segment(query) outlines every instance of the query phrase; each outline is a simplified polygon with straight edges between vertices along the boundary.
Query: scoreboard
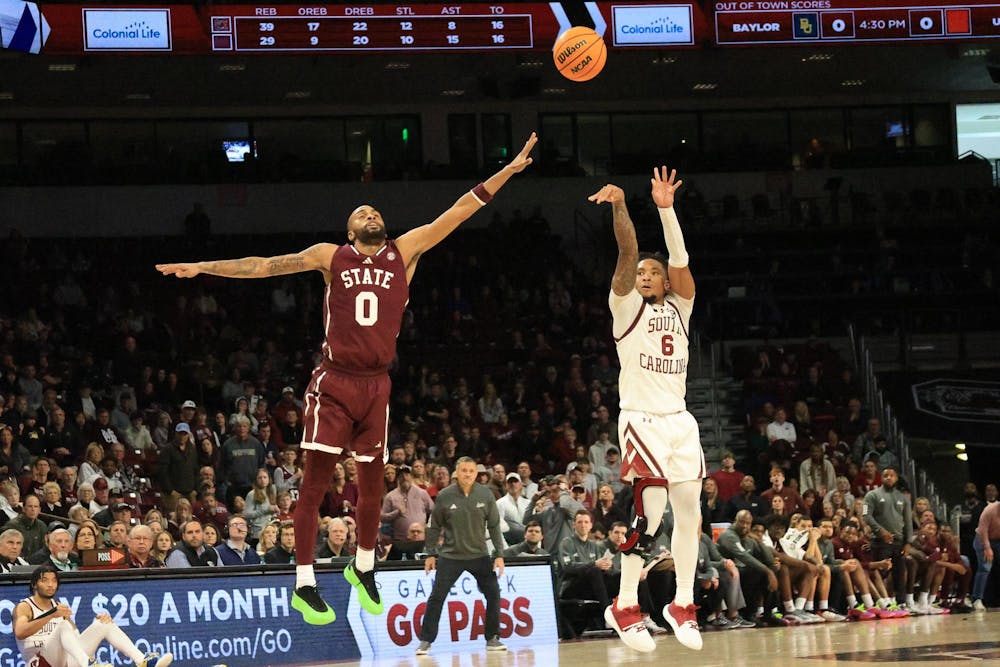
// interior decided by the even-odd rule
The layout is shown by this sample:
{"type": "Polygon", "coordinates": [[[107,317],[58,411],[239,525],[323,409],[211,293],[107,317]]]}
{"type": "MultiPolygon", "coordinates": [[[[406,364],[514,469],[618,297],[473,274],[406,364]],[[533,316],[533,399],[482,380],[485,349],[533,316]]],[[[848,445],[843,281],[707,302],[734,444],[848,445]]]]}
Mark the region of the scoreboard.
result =
{"type": "Polygon", "coordinates": [[[44,5],[42,12],[51,29],[41,48],[41,53],[70,54],[93,52],[169,52],[179,54],[240,53],[292,53],[512,51],[551,50],[559,34],[577,24],[595,28],[612,48],[690,48],[709,37],[709,23],[695,1],[665,2],[638,0],[631,2],[542,3],[372,4],[302,5],[298,4],[232,5],[84,6],[65,4],[44,5]]]}
{"type": "Polygon", "coordinates": [[[611,49],[662,48],[695,48],[700,45],[735,46],[992,39],[1000,37],[1000,0],[966,0],[960,4],[944,4],[935,0],[712,0],[708,5],[690,1],[662,2],[647,0],[449,4],[357,4],[315,5],[291,4],[245,5],[213,4],[183,5],[49,4],[18,0],[0,0],[0,43],[6,48],[58,55],[91,53],[252,54],[283,53],[550,51],[560,33],[577,24],[595,28],[611,49]]]}
{"type": "Polygon", "coordinates": [[[895,6],[890,2],[880,2],[867,5],[850,0],[759,0],[736,2],[727,0],[716,3],[714,16],[716,43],[722,46],[784,43],[791,44],[809,44],[843,42],[884,42],[942,40],[964,40],[1000,37],[1000,4],[980,4],[944,5],[931,2],[925,5],[908,4],[895,6]]]}

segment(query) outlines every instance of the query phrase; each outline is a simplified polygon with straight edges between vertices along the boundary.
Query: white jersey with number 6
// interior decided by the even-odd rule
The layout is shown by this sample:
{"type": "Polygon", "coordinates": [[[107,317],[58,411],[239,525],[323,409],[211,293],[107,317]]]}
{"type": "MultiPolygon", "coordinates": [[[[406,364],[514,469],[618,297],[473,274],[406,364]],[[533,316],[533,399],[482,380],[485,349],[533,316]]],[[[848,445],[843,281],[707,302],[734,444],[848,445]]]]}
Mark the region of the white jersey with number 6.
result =
{"type": "Polygon", "coordinates": [[[685,411],[686,379],[689,356],[689,321],[693,306],[693,299],[684,299],[670,292],[662,305],[649,305],[635,289],[625,296],[617,296],[612,289],[608,299],[613,318],[613,335],[616,343],[621,369],[619,381],[620,407],[624,410],[633,410],[656,414],[669,414],[685,411]]]}

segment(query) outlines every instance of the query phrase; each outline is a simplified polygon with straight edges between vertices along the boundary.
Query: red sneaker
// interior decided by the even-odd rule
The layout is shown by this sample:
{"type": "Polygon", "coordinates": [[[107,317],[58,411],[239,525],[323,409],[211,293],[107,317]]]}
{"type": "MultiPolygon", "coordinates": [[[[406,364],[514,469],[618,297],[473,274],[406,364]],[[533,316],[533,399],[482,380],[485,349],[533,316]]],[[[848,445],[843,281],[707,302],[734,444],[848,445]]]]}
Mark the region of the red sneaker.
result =
{"type": "Polygon", "coordinates": [[[697,607],[693,604],[681,607],[671,602],[663,609],[663,616],[671,626],[677,639],[685,646],[694,650],[701,650],[703,645],[702,639],[698,626],[696,613],[697,607]]]}
{"type": "Polygon", "coordinates": [[[635,605],[621,609],[617,607],[617,596],[612,603],[605,611],[604,616],[608,625],[616,631],[624,643],[631,648],[643,652],[651,652],[655,649],[656,645],[643,621],[643,616],[639,606],[635,605]]]}

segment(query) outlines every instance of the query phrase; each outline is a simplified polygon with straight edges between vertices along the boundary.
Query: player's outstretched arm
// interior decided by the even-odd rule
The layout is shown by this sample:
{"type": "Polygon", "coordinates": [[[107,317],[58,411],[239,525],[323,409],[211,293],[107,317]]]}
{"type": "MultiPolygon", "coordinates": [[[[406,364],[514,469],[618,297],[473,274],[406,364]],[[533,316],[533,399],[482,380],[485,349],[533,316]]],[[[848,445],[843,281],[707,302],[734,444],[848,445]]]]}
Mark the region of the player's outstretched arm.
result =
{"type": "Polygon", "coordinates": [[[667,269],[672,291],[685,299],[692,299],[695,293],[695,283],[688,265],[689,260],[679,222],[673,207],[675,193],[684,182],[676,179],[676,170],[667,171],[667,166],[662,166],[659,171],[654,167],[651,182],[651,194],[660,216],[669,257],[667,269]]]}
{"type": "Polygon", "coordinates": [[[320,243],[298,253],[269,257],[247,257],[239,259],[210,261],[189,263],[157,264],[156,269],[165,275],[174,275],[180,278],[192,278],[200,274],[206,274],[230,278],[263,278],[315,270],[327,273],[334,252],[337,248],[336,244],[320,243]]]}
{"type": "Polygon", "coordinates": [[[618,257],[614,275],[612,279],[612,291],[619,296],[626,296],[635,290],[638,259],[638,247],[635,229],[627,209],[623,190],[617,186],[608,184],[596,193],[590,196],[588,200],[598,204],[605,203],[611,203],[613,208],[613,226],[618,248],[618,257]]]}
{"type": "MultiPolygon", "coordinates": [[[[515,158],[487,180],[463,195],[447,210],[430,223],[409,231],[400,237],[396,242],[404,262],[408,268],[418,260],[421,254],[438,244],[461,224],[490,201],[495,194],[513,175],[522,171],[532,163],[533,159],[530,154],[537,141],[537,135],[533,132],[515,158]]],[[[408,279],[412,272],[408,270],[408,279]]]]}

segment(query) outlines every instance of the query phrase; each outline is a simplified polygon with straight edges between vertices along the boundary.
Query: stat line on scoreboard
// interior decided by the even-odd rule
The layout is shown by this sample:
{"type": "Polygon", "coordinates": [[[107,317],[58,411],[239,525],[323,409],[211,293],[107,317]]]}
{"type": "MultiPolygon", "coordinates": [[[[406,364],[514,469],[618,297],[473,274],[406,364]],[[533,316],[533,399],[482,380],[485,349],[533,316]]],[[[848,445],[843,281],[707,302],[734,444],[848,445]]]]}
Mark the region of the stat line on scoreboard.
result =
{"type": "Polygon", "coordinates": [[[532,14],[485,14],[433,15],[422,14],[418,15],[405,15],[365,16],[359,20],[385,23],[402,20],[409,21],[421,19],[441,20],[452,17],[458,19],[481,19],[492,20],[527,19],[527,44],[448,45],[412,46],[407,45],[389,46],[354,45],[342,46],[330,46],[314,45],[298,47],[266,46],[243,47],[239,45],[239,33],[237,26],[239,21],[293,22],[357,22],[360,17],[350,16],[266,16],[237,15],[231,16],[233,24],[233,51],[246,53],[329,52],[398,52],[421,51],[477,51],[500,50],[526,50],[534,48],[534,27],[532,14]]]}

